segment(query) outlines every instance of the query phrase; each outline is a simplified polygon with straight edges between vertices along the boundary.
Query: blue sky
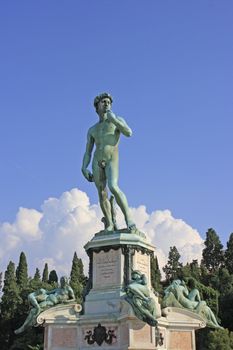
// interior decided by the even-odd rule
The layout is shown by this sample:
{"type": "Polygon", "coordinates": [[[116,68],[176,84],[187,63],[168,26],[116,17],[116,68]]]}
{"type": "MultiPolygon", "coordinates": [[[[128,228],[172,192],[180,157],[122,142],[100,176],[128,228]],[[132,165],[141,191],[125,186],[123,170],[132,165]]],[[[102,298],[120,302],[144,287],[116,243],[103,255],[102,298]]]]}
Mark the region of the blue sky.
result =
{"type": "Polygon", "coordinates": [[[126,119],[133,131],[132,138],[122,137],[120,148],[120,185],[127,195],[130,206],[135,207],[145,205],[148,212],[169,209],[176,218],[180,218],[197,230],[203,239],[208,228],[213,227],[219,234],[224,245],[233,229],[232,212],[233,188],[232,184],[233,80],[233,1],[139,0],[57,1],[21,1],[0,2],[0,105],[1,127],[0,150],[1,161],[0,184],[1,203],[0,223],[13,222],[20,207],[41,210],[42,203],[50,197],[58,197],[64,192],[76,187],[87,193],[92,204],[99,202],[94,185],[85,181],[80,171],[87,131],[97,120],[93,105],[93,99],[99,92],[108,91],[114,96],[113,111],[126,119]]]}

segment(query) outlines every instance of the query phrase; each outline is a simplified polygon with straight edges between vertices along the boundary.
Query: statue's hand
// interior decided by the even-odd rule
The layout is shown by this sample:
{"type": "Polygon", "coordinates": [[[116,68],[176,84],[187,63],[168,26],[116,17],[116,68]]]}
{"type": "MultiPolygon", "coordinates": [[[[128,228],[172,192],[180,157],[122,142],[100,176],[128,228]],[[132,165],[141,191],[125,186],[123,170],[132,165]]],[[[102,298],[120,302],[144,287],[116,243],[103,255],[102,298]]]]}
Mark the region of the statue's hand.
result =
{"type": "Polygon", "coordinates": [[[114,117],[116,117],[114,113],[109,109],[107,112],[107,119],[110,121],[114,121],[112,120],[116,118],[114,117]]]}
{"type": "Polygon", "coordinates": [[[93,174],[87,169],[82,169],[82,172],[84,176],[89,182],[93,182],[94,181],[93,176],[93,174]]]}

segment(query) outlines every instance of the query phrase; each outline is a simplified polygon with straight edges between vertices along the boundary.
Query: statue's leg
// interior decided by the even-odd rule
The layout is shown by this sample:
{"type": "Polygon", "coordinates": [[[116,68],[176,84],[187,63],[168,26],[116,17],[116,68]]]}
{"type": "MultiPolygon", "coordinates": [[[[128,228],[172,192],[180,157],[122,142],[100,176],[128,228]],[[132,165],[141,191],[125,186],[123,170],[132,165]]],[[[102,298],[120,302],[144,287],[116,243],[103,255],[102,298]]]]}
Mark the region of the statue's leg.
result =
{"type": "Polygon", "coordinates": [[[210,317],[210,319],[215,326],[221,328],[223,328],[219,326],[221,325],[219,325],[217,320],[214,314],[211,309],[207,306],[209,310],[208,310],[210,317]]]}
{"type": "Polygon", "coordinates": [[[106,230],[108,231],[112,231],[114,230],[114,226],[112,220],[111,209],[111,205],[108,196],[106,185],[106,180],[105,169],[101,168],[98,164],[97,162],[93,161],[93,168],[92,166],[93,172],[93,176],[95,184],[96,185],[99,197],[100,205],[103,213],[106,220],[106,230]]]}
{"type": "Polygon", "coordinates": [[[115,198],[117,203],[122,211],[125,218],[126,224],[129,230],[135,228],[135,224],[132,220],[129,213],[129,209],[127,199],[125,195],[120,189],[118,185],[118,160],[113,160],[107,164],[106,167],[106,175],[108,182],[108,186],[115,198]]]}
{"type": "Polygon", "coordinates": [[[15,334],[19,334],[25,331],[27,328],[32,327],[39,313],[38,313],[35,308],[31,309],[27,317],[22,326],[15,330],[14,332],[15,334]]]}

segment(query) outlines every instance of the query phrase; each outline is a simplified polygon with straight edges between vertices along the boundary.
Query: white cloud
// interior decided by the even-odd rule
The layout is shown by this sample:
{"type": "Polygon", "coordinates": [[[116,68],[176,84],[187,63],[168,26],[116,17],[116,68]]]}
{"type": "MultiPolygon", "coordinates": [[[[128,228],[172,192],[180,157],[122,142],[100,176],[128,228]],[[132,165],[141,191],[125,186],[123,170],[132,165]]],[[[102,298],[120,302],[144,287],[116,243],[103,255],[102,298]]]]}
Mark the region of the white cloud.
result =
{"type": "Polygon", "coordinates": [[[176,246],[181,255],[181,262],[190,262],[194,259],[199,259],[200,261],[203,247],[203,241],[199,234],[197,230],[193,228],[181,219],[177,219],[173,217],[171,212],[168,210],[160,211],[162,210],[156,210],[158,211],[152,212],[147,222],[145,223],[144,227],[145,233],[146,231],[152,241],[165,255],[167,257],[171,246],[176,246]]]}
{"type": "MultiPolygon", "coordinates": [[[[40,212],[34,209],[20,208],[18,212],[14,223],[6,223],[0,224],[0,230],[1,244],[0,255],[2,262],[2,266],[0,270],[4,270],[10,259],[18,263],[18,258],[21,251],[25,251],[32,275],[37,266],[42,270],[46,261],[49,266],[49,270],[55,269],[60,274],[69,274],[74,250],[83,259],[87,272],[88,259],[83,247],[87,241],[91,239],[94,233],[103,228],[103,224],[101,223],[102,213],[98,205],[91,205],[88,196],[83,192],[75,188],[70,191],[65,192],[58,198],[50,198],[44,201],[40,212]]],[[[145,205],[142,205],[137,208],[132,208],[131,212],[138,228],[147,234],[152,243],[156,245],[159,262],[161,268],[166,262],[170,246],[176,246],[181,254],[183,263],[194,259],[200,259],[203,246],[203,242],[198,232],[182,220],[174,218],[169,210],[158,210],[151,213],[147,213],[145,205]]],[[[123,217],[119,209],[117,212],[119,225],[124,225],[123,217]]]]}
{"type": "Polygon", "coordinates": [[[42,215],[41,213],[36,210],[32,209],[29,209],[20,207],[18,213],[17,213],[15,222],[12,224],[8,223],[4,223],[0,226],[0,230],[6,234],[12,235],[16,235],[21,238],[27,240],[36,240],[41,238],[41,232],[38,225],[41,219],[42,215]]]}

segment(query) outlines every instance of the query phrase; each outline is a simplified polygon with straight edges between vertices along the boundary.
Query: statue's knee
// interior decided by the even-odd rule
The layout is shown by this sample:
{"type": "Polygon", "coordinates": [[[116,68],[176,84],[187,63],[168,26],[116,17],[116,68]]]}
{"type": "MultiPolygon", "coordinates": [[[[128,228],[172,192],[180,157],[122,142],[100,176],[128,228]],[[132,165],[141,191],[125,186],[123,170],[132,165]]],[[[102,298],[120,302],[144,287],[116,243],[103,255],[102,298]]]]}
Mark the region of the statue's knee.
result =
{"type": "Polygon", "coordinates": [[[109,189],[113,195],[115,195],[119,193],[119,187],[115,184],[109,184],[109,189]]]}
{"type": "Polygon", "coordinates": [[[107,199],[107,194],[105,190],[100,190],[98,191],[99,195],[99,199],[103,201],[107,199]]]}

